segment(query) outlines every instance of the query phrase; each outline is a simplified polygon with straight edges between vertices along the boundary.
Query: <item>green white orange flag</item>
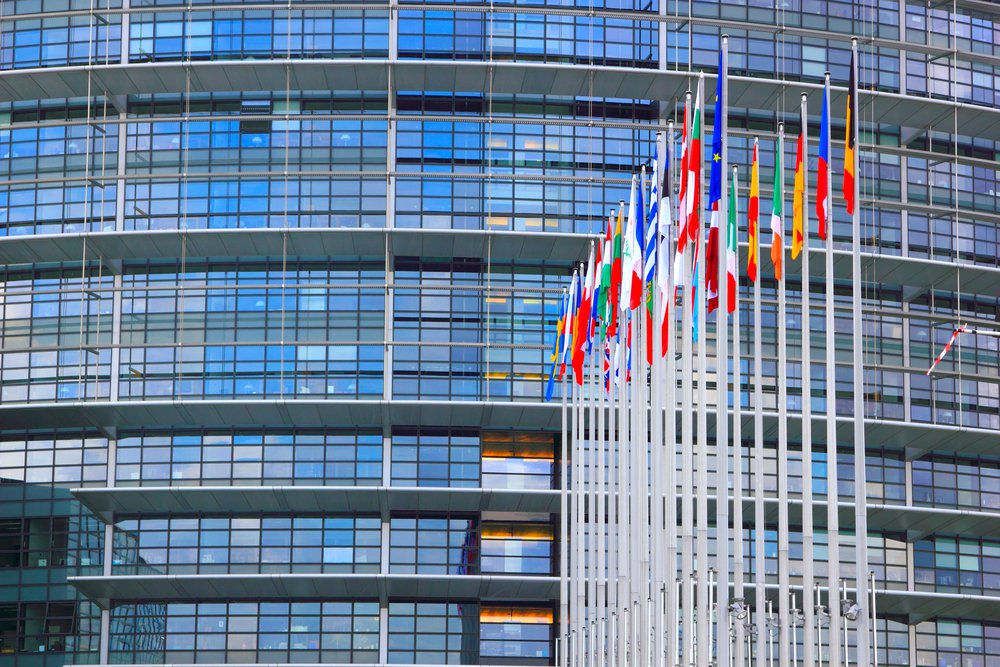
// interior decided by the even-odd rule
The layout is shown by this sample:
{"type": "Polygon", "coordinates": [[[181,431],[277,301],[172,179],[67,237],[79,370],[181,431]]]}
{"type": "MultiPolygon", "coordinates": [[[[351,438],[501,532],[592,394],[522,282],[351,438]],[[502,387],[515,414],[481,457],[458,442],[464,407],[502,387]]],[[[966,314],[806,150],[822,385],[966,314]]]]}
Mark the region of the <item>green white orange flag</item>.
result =
{"type": "Polygon", "coordinates": [[[783,260],[783,222],[782,218],[783,180],[783,140],[780,132],[776,143],[773,197],[771,223],[772,236],[771,255],[776,280],[782,280],[783,260]]]}

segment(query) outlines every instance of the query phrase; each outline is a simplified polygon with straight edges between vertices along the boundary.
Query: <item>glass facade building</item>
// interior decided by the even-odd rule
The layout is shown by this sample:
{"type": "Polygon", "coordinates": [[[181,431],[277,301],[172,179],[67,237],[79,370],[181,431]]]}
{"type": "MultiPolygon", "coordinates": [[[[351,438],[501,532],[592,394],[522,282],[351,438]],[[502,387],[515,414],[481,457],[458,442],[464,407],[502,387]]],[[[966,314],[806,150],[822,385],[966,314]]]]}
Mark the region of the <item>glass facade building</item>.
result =
{"type": "MultiPolygon", "coordinates": [[[[823,363],[824,301],[818,280],[812,294],[813,340],[803,340],[798,281],[789,281],[787,321],[778,323],[777,287],[764,276],[761,358],[744,335],[743,378],[760,363],[767,419],[776,415],[777,335],[788,335],[788,412],[795,421],[804,401],[867,423],[868,558],[877,578],[879,665],[1000,667],[1000,348],[994,336],[968,334],[930,378],[924,373],[958,321],[989,330],[1000,315],[1000,6],[984,0],[920,2],[630,0],[500,2],[128,0],[0,0],[0,667],[58,667],[71,664],[555,664],[560,618],[560,401],[542,402],[561,291],[641,162],[647,162],[699,71],[715,76],[721,34],[730,35],[729,161],[746,176],[755,135],[760,137],[761,183],[773,183],[775,123],[797,132],[799,93],[806,92],[817,120],[824,71],[846,86],[852,35],[860,38],[861,203],[864,280],[864,341],[851,340],[850,271],[836,275],[836,368],[823,363]],[[865,415],[854,415],[851,348],[864,344],[865,415]],[[803,393],[800,364],[804,345],[814,346],[811,391],[803,393]],[[836,376],[836,396],[824,393],[828,374],[836,376]]],[[[841,499],[854,495],[853,445],[845,442],[837,461],[791,442],[789,490],[801,516],[802,469],[811,466],[814,505],[826,506],[828,470],[835,465],[841,499]]],[[[827,532],[817,523],[813,553],[803,554],[801,531],[791,530],[792,587],[808,557],[825,584],[827,532]]],[[[848,250],[852,224],[836,192],[831,226],[837,252],[848,250]]],[[[749,581],[776,583],[777,572],[753,570],[756,532],[742,526],[749,581]]],[[[776,503],[777,447],[770,440],[762,478],[768,505],[776,503]]],[[[849,519],[839,532],[847,578],[858,540],[849,519]]],[[[743,489],[752,498],[757,471],[746,454],[743,489]]],[[[842,107],[834,105],[834,137],[843,138],[842,107]]],[[[755,388],[745,383],[740,405],[752,409],[755,388]]],[[[778,539],[769,526],[764,542],[770,560],[778,539]]],[[[844,146],[835,140],[832,161],[840,168],[844,146]]]]}

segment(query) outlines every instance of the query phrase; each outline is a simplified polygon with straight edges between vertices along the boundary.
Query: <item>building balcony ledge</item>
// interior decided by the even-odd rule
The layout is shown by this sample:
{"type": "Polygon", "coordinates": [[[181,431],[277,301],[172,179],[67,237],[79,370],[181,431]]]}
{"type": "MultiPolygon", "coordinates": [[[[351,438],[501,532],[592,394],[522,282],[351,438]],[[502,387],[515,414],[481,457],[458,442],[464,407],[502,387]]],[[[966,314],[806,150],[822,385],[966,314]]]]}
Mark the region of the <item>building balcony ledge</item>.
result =
{"type": "Polygon", "coordinates": [[[109,608],[115,600],[172,601],[246,600],[302,598],[323,599],[377,599],[386,604],[390,598],[419,599],[459,599],[501,601],[547,601],[558,600],[560,578],[510,575],[341,574],[214,574],[210,575],[138,575],[69,577],[67,581],[83,595],[103,608],[109,608]]]}
{"type": "Polygon", "coordinates": [[[387,520],[393,511],[441,512],[492,512],[558,513],[560,509],[560,492],[556,490],[541,490],[376,486],[364,487],[312,486],[175,486],[159,487],[76,488],[71,493],[107,524],[124,515],[243,513],[377,513],[387,520]]]}

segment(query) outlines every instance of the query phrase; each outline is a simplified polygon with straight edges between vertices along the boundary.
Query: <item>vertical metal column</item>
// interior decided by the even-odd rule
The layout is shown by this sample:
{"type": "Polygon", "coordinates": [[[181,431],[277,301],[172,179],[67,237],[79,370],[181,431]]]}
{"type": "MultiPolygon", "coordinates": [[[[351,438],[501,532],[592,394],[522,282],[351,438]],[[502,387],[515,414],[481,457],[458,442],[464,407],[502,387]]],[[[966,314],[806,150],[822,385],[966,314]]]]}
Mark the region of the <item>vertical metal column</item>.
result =
{"type": "MultiPolygon", "coordinates": [[[[783,267],[781,277],[778,281],[778,311],[776,331],[778,352],[777,405],[778,412],[777,475],[778,497],[778,534],[777,538],[778,572],[779,666],[786,667],[790,664],[790,618],[788,604],[790,598],[789,569],[788,461],[787,410],[787,349],[786,332],[787,324],[785,283],[787,267],[783,267]]],[[[775,195],[784,210],[784,124],[779,122],[777,146],[775,152],[776,168],[781,176],[774,184],[779,190],[775,195]]],[[[782,237],[784,239],[784,218],[781,217],[782,237]]]]}

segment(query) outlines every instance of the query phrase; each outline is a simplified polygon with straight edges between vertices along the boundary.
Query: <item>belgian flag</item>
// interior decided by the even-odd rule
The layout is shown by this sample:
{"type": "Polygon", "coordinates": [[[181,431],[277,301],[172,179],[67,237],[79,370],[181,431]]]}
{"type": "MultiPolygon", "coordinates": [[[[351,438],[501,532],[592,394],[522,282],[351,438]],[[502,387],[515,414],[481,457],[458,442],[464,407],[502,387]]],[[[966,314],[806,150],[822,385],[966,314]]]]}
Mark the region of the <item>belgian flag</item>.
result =
{"type": "Polygon", "coordinates": [[[857,113],[858,105],[856,52],[852,51],[850,73],[848,96],[846,108],[846,131],[843,181],[843,193],[849,214],[853,215],[856,203],[854,198],[855,192],[855,156],[858,127],[858,118],[857,113]]]}

